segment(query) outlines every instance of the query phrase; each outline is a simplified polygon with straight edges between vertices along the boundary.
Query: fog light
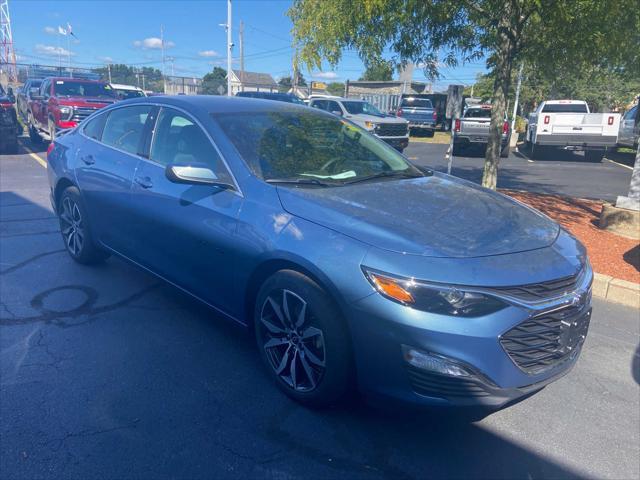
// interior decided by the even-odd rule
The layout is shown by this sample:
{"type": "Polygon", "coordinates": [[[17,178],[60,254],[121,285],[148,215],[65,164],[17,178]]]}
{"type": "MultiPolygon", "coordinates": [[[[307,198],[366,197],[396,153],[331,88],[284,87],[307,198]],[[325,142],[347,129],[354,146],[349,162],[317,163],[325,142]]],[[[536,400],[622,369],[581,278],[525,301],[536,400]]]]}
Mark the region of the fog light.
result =
{"type": "Polygon", "coordinates": [[[460,376],[467,377],[473,375],[463,367],[441,356],[421,351],[402,344],[403,355],[406,362],[419,369],[426,370],[444,375],[453,376],[460,376]]]}

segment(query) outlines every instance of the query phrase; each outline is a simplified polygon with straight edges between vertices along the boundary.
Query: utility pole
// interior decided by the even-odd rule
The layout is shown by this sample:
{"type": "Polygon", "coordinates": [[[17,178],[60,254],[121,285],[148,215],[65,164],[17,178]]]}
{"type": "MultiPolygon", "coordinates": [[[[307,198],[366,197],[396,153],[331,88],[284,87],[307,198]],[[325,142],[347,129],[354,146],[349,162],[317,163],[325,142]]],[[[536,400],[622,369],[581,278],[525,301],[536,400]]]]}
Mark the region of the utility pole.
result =
{"type": "Polygon", "coordinates": [[[167,88],[166,87],[165,62],[164,41],[164,32],[163,25],[160,26],[161,41],[161,45],[162,65],[163,87],[163,93],[167,94],[166,93],[167,88]]]}
{"type": "Polygon", "coordinates": [[[112,83],[112,78],[111,74],[110,63],[107,64],[108,70],[108,75],[109,83],[112,83]]]}
{"type": "Polygon", "coordinates": [[[232,4],[231,0],[227,0],[227,21],[226,25],[227,39],[227,96],[232,96],[231,87],[232,61],[232,50],[233,46],[232,39],[232,4]]]}
{"type": "Polygon", "coordinates": [[[243,44],[244,24],[242,20],[239,27],[239,38],[240,60],[240,71],[241,91],[244,91],[244,53],[243,44]]]}
{"type": "Polygon", "coordinates": [[[18,73],[16,63],[16,56],[14,50],[10,14],[9,11],[8,0],[0,0],[0,70],[6,69],[7,78],[9,82],[16,82],[18,79],[18,73]]]}
{"type": "Polygon", "coordinates": [[[513,134],[514,131],[517,112],[521,87],[523,72],[523,62],[520,65],[518,76],[516,91],[513,113],[511,125],[511,133],[513,134]]]}

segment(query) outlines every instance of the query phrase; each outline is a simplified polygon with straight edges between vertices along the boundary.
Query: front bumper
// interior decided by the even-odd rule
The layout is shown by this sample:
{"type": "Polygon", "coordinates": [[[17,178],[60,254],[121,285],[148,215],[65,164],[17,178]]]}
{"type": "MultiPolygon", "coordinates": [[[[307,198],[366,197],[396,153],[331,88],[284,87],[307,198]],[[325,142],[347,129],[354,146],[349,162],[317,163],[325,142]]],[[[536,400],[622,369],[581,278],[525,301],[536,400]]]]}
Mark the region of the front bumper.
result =
{"type": "Polygon", "coordinates": [[[360,389],[374,397],[421,406],[466,407],[479,407],[496,410],[534,393],[568,373],[579,357],[591,316],[590,291],[592,275],[590,271],[580,282],[578,289],[583,295],[572,295],[538,306],[511,305],[493,314],[475,318],[461,318],[426,313],[392,302],[375,292],[352,305],[349,315],[360,389]],[[529,324],[542,321],[564,311],[561,321],[570,326],[568,330],[558,331],[558,354],[545,365],[528,365],[525,360],[544,354],[544,348],[545,339],[556,342],[554,335],[529,324]],[[445,359],[467,371],[468,375],[445,374],[410,364],[402,351],[407,347],[445,359]],[[519,350],[508,342],[519,342],[520,329],[528,329],[531,336],[540,335],[540,339],[532,342],[528,351],[519,350]],[[580,299],[579,305],[575,305],[575,297],[580,299]]]}
{"type": "Polygon", "coordinates": [[[418,129],[435,130],[436,126],[436,125],[435,121],[428,121],[416,120],[406,119],[409,120],[409,127],[412,129],[418,129]]]}

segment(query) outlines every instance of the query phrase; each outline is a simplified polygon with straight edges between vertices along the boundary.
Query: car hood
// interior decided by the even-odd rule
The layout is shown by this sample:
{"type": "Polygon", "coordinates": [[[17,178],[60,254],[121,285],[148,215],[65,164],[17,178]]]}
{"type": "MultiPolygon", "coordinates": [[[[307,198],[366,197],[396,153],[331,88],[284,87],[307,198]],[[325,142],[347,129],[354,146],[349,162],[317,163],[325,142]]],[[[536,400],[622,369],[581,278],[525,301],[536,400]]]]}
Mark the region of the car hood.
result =
{"type": "Polygon", "coordinates": [[[373,246],[400,253],[434,257],[465,258],[506,254],[538,249],[552,245],[559,233],[559,226],[547,217],[507,197],[462,180],[436,173],[432,176],[409,179],[395,179],[331,188],[278,187],[278,192],[284,209],[291,214],[334,230],[373,246]]]}
{"type": "Polygon", "coordinates": [[[353,114],[348,114],[344,117],[352,121],[363,122],[383,123],[387,124],[406,123],[408,122],[401,118],[389,116],[384,116],[384,117],[372,115],[363,114],[351,115],[353,114]]]}

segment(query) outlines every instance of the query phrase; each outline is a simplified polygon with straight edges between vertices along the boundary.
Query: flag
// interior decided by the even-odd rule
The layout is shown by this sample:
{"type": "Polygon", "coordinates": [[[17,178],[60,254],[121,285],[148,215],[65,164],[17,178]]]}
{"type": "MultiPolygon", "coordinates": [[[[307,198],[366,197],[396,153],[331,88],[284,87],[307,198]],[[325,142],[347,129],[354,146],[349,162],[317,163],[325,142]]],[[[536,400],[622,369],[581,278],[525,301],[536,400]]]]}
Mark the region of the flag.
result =
{"type": "Polygon", "coordinates": [[[72,29],[72,25],[71,27],[70,23],[67,23],[67,33],[71,35],[72,36],[77,39],[77,36],[73,33],[72,29]]]}
{"type": "Polygon", "coordinates": [[[67,31],[63,28],[64,27],[58,26],[58,33],[61,35],[67,35],[67,31]]]}

